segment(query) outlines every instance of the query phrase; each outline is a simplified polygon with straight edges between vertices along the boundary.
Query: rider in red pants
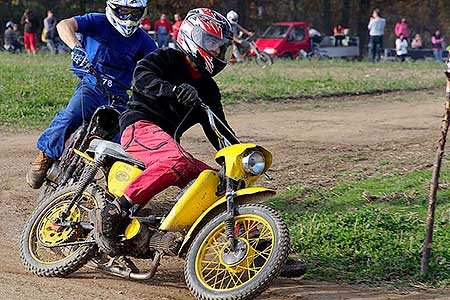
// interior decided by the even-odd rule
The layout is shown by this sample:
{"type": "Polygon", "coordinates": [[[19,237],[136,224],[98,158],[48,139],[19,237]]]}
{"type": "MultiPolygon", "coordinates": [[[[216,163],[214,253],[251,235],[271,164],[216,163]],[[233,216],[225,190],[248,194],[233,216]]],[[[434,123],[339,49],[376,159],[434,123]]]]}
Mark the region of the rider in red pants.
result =
{"type": "MultiPolygon", "coordinates": [[[[209,125],[208,116],[199,105],[200,97],[231,131],[226,121],[221,102],[220,90],[212,77],[224,69],[231,54],[232,31],[230,25],[226,18],[213,10],[200,8],[191,10],[181,25],[177,41],[179,50],[171,49],[160,49],[147,56],[139,62],[134,74],[133,96],[128,104],[129,109],[122,115],[120,121],[122,133],[121,144],[130,155],[144,162],[146,169],[127,188],[123,196],[99,209],[97,213],[96,232],[100,248],[107,253],[114,253],[117,249],[118,237],[124,230],[129,221],[130,208],[136,204],[145,205],[155,195],[172,185],[182,188],[198,176],[200,172],[210,167],[195,159],[178,144],[178,140],[184,132],[194,125],[199,123],[211,143],[218,149],[219,143],[215,134],[209,125]]],[[[238,143],[231,133],[225,137],[232,143],[238,143]]],[[[227,132],[219,126],[222,132],[227,132]]]]}

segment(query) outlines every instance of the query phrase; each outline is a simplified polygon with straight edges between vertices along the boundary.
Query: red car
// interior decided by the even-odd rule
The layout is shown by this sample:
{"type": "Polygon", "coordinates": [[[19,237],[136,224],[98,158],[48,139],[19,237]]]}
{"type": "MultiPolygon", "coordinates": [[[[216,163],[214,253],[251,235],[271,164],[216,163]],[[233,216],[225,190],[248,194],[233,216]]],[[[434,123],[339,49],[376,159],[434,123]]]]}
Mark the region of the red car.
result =
{"type": "Polygon", "coordinates": [[[300,50],[304,50],[308,52],[311,50],[311,45],[309,33],[309,27],[307,23],[303,22],[278,22],[280,23],[275,23],[268,27],[262,36],[256,42],[257,48],[273,57],[275,56],[287,58],[295,58],[298,54],[300,50]]]}

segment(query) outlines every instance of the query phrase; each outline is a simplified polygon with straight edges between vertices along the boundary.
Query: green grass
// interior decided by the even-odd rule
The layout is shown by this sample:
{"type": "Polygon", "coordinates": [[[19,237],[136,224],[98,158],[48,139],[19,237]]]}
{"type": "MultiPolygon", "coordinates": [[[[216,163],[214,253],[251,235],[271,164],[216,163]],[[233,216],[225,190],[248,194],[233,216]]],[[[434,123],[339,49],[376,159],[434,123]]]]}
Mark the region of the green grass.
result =
{"type": "Polygon", "coordinates": [[[443,74],[443,66],[432,62],[423,62],[402,64],[394,63],[373,64],[368,62],[349,62],[337,60],[339,61],[322,61],[318,62],[298,61],[276,61],[272,67],[263,69],[251,64],[246,67],[238,65],[231,66],[224,72],[217,77],[223,93],[225,102],[230,103],[238,101],[289,99],[299,98],[328,97],[344,95],[353,95],[388,91],[421,89],[426,88],[441,87],[446,83],[443,74]]]}
{"type": "MultiPolygon", "coordinates": [[[[294,98],[328,97],[346,94],[359,94],[392,90],[402,90],[440,87],[446,84],[442,74],[443,66],[430,62],[406,63],[391,63],[373,64],[366,62],[329,61],[321,62],[294,61],[283,61],[277,60],[273,66],[263,69],[253,63],[230,66],[216,78],[223,93],[224,102],[228,104],[242,101],[265,100],[272,100],[294,98]]],[[[29,57],[25,55],[12,55],[0,52],[0,125],[27,127],[43,127],[50,121],[56,111],[64,107],[71,95],[77,80],[68,70],[70,63],[69,57],[65,56],[50,57],[46,56],[29,57]]]]}
{"type": "MultiPolygon", "coordinates": [[[[348,182],[340,183],[329,189],[320,188],[312,189],[295,188],[269,201],[270,205],[282,211],[290,229],[293,249],[309,263],[308,278],[323,280],[372,283],[389,281],[398,282],[422,281],[435,286],[444,286],[450,284],[450,190],[440,190],[438,197],[433,249],[429,276],[424,278],[419,275],[422,246],[424,241],[428,188],[431,171],[414,171],[404,176],[371,178],[356,182],[348,182]],[[361,196],[365,192],[375,196],[388,196],[370,203],[361,196]]],[[[450,171],[445,170],[441,178],[447,182],[450,178],[450,171]]]]}
{"type": "Polygon", "coordinates": [[[14,125],[20,128],[25,126],[30,127],[41,127],[48,123],[53,117],[55,113],[66,105],[72,94],[77,81],[77,78],[69,72],[70,62],[68,58],[59,56],[52,58],[43,56],[31,57],[24,55],[11,55],[2,53],[0,56],[0,125],[14,125]]]}

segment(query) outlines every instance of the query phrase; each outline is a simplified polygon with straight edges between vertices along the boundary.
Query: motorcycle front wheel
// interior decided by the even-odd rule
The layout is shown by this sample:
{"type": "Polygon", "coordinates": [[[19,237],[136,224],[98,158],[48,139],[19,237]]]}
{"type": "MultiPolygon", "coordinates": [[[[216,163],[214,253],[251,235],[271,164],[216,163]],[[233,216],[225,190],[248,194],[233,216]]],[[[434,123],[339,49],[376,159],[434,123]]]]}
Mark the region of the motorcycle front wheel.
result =
{"type": "Polygon", "coordinates": [[[230,250],[225,229],[226,211],[220,214],[205,225],[193,241],[187,255],[185,267],[185,279],[188,286],[197,299],[208,300],[224,299],[231,300],[237,300],[252,299],[257,295],[263,292],[280,273],[284,267],[288,257],[290,246],[290,239],[287,227],[280,215],[272,209],[260,204],[239,205],[236,210],[235,225],[236,246],[234,251],[230,250]]]}

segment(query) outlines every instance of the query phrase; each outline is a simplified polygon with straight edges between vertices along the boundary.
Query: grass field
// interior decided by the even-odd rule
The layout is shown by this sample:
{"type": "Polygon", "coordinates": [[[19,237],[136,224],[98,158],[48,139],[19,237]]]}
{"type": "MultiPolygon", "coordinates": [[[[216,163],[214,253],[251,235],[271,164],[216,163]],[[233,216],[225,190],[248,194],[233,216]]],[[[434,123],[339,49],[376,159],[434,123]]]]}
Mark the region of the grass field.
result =
{"type": "Polygon", "coordinates": [[[295,188],[269,201],[270,205],[282,211],[288,223],[292,237],[294,251],[307,261],[309,265],[308,278],[327,280],[342,280],[348,282],[359,282],[375,284],[385,281],[402,283],[419,281],[435,286],[447,286],[450,282],[450,191],[448,185],[450,178],[450,172],[447,167],[441,177],[442,187],[438,197],[439,208],[436,216],[433,249],[429,276],[425,278],[419,276],[421,254],[425,233],[425,225],[428,189],[431,171],[414,171],[405,176],[383,177],[371,178],[356,182],[346,182],[340,183],[330,189],[320,188],[303,189],[295,188]]]}
{"type": "MultiPolygon", "coordinates": [[[[216,78],[223,94],[224,103],[228,104],[244,101],[262,100],[273,101],[281,99],[288,99],[336,96],[346,94],[359,94],[394,90],[417,89],[439,87],[443,85],[442,67],[432,62],[371,64],[366,62],[326,61],[313,63],[306,61],[281,61],[277,60],[273,66],[263,69],[254,64],[238,65],[230,66],[216,78]]],[[[48,123],[56,111],[64,107],[71,95],[77,80],[69,71],[70,59],[65,56],[50,57],[46,56],[29,57],[25,55],[13,55],[0,53],[0,125],[17,125],[21,127],[36,127],[41,128],[48,123]]]]}

